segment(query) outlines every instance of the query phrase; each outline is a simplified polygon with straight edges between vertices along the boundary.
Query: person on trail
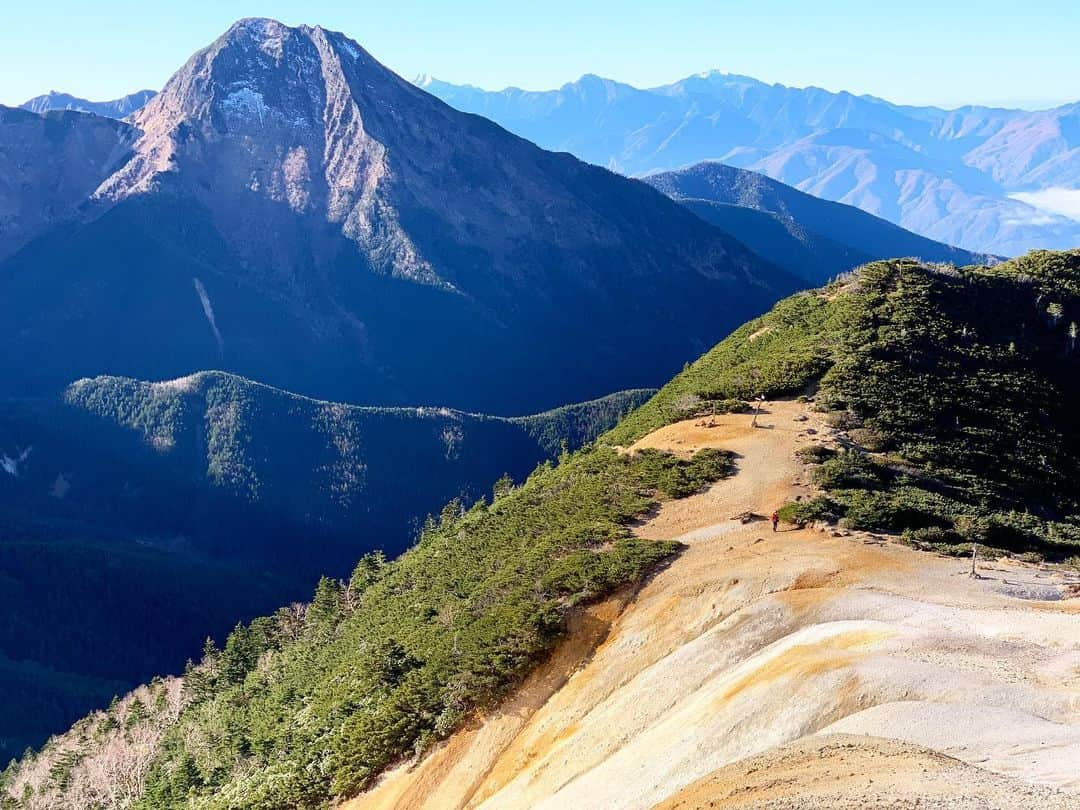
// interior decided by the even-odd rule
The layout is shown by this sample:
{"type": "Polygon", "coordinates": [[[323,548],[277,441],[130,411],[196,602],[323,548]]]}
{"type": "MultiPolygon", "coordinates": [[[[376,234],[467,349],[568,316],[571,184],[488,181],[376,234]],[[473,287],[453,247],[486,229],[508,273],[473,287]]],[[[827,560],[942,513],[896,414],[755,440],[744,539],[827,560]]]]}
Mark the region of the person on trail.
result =
{"type": "Polygon", "coordinates": [[[773,532],[777,532],[778,528],[778,524],[780,519],[777,511],[774,511],[772,514],[770,519],[772,524],[772,528],[773,532]]]}

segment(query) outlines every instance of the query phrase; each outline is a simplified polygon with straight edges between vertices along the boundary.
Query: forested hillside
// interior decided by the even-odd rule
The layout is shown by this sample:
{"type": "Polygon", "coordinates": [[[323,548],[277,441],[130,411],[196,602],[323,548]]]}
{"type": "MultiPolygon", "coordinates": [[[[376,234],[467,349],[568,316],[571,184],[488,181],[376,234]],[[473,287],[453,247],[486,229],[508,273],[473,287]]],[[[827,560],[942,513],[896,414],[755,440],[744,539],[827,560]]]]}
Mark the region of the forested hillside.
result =
{"type": "Polygon", "coordinates": [[[1036,253],[993,267],[928,266],[909,260],[875,262],[821,290],[794,296],[735,332],[591,446],[539,467],[522,487],[499,481],[490,501],[452,502],[424,528],[418,544],[396,561],[366,555],[347,579],[324,578],[307,607],[293,606],[238,628],[188,670],[182,684],[165,680],[105,713],[95,714],[5,774],[11,806],[41,806],[77,800],[91,808],[107,790],[124,790],[119,806],[225,808],[319,807],[363,789],[388,763],[423,752],[515,683],[557,641],[574,606],[637,582],[679,547],[637,538],[629,527],[661,498],[685,496],[730,472],[733,459],[723,451],[702,450],[688,459],[653,450],[627,454],[618,449],[670,422],[745,408],[754,397],[807,397],[840,432],[841,451],[806,451],[821,497],[784,507],[789,521],[838,521],[848,527],[886,532],[916,547],[967,553],[974,542],[991,551],[1059,560],[1080,558],[1080,433],[1071,415],[1080,396],[1076,322],[1080,317],[1080,252],[1036,253]],[[103,775],[105,762],[134,778],[122,782],[103,775]]]}
{"type": "Polygon", "coordinates": [[[380,555],[365,555],[347,580],[322,579],[309,606],[292,606],[235,629],[220,648],[208,644],[201,662],[187,672],[179,692],[173,682],[159,682],[135,697],[79,723],[74,733],[49,745],[29,771],[13,767],[5,777],[13,795],[22,796],[29,777],[28,802],[157,807],[315,807],[364,787],[388,763],[403,755],[419,752],[450,732],[474,710],[494,701],[557,641],[573,606],[637,581],[677,549],[672,543],[653,543],[633,537],[628,526],[660,498],[686,496],[730,470],[728,454],[703,453],[686,462],[664,454],[621,455],[608,446],[564,456],[557,467],[543,464],[520,488],[501,480],[491,496],[467,507],[456,500],[425,526],[416,547],[391,564],[380,555]]]}
{"type": "Polygon", "coordinates": [[[0,611],[0,689],[8,698],[8,709],[0,719],[0,757],[9,758],[154,673],[178,671],[208,633],[221,636],[237,622],[306,596],[321,574],[345,575],[362,553],[380,550],[393,557],[414,540],[424,518],[457,496],[472,502],[503,474],[520,481],[542,460],[590,441],[651,393],[637,390],[520,419],[475,415],[439,408],[364,408],[311,400],[226,374],[205,373],[162,384],[108,377],[80,381],[69,388],[63,401],[0,401],[0,611]]]}
{"type": "Polygon", "coordinates": [[[788,514],[799,519],[842,519],[851,527],[902,531],[914,542],[950,547],[975,541],[997,548],[1061,558],[1080,554],[1080,428],[1071,414],[1080,400],[1078,325],[1080,321],[1080,251],[1035,253],[992,267],[927,266],[911,260],[876,262],[826,288],[786,299],[764,317],[746,324],[676,378],[611,433],[611,441],[627,442],[681,416],[723,407],[732,399],[813,394],[816,405],[847,431],[848,450],[815,458],[814,482],[829,492],[829,498],[788,508],[788,514]]]}

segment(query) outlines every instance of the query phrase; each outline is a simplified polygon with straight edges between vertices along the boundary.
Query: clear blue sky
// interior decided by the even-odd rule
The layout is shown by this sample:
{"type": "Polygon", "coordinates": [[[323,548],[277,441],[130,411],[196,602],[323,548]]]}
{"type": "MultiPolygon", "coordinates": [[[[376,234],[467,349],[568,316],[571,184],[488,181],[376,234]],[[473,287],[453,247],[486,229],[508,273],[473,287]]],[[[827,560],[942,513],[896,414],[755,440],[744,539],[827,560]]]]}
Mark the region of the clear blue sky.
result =
{"type": "Polygon", "coordinates": [[[421,73],[489,88],[515,85],[533,89],[554,87],[590,71],[644,87],[710,69],[748,74],[767,81],[876,94],[897,102],[951,105],[966,103],[1049,104],[1080,98],[1080,10],[1076,0],[907,0],[901,3],[843,0],[745,0],[737,4],[723,0],[459,0],[453,3],[416,0],[184,0],[164,4],[153,0],[8,0],[0,24],[0,103],[14,104],[53,88],[102,101],[143,87],[158,88],[189,54],[210,42],[238,17],[270,16],[291,24],[310,23],[346,32],[394,70],[409,78],[421,73]]]}

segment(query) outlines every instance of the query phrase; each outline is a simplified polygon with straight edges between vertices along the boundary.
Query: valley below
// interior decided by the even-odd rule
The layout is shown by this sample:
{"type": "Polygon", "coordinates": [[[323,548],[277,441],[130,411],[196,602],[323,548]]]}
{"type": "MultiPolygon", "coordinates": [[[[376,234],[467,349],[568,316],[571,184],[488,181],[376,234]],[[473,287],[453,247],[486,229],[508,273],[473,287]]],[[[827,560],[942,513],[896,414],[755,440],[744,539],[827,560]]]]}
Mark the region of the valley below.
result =
{"type": "Polygon", "coordinates": [[[920,107],[713,71],[644,90],[589,74],[554,91],[487,91],[426,78],[411,83],[341,30],[254,17],[237,20],[179,64],[163,87],[97,103],[54,90],[0,116],[0,810],[806,810],[1080,810],[1080,211],[1080,103],[1045,110],[920,107]]]}
{"type": "Polygon", "coordinates": [[[1003,558],[980,560],[973,578],[970,560],[919,552],[889,536],[857,531],[781,525],[774,534],[765,517],[786,500],[813,494],[795,451],[812,444],[834,445],[841,437],[804,403],[768,403],[754,428],[747,413],[679,421],[641,437],[627,452],[653,448],[688,456],[705,447],[735,452],[737,473],[688,498],[666,502],[635,530],[642,536],[681,542],[684,552],[642,586],[578,611],[565,641],[497,710],[469,724],[419,762],[403,763],[343,809],[552,807],[777,808],[831,807],[1080,808],[1080,576],[1075,569],[1003,558]]]}

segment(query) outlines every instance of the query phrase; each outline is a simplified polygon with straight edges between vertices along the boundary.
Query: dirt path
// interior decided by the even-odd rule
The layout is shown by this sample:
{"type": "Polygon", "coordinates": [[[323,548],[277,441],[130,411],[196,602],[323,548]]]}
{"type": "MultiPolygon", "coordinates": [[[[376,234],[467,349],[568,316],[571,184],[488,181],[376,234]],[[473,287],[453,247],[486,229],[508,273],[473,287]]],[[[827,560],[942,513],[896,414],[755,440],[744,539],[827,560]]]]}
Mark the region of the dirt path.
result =
{"type": "MultiPolygon", "coordinates": [[[[697,538],[692,532],[697,529],[709,529],[702,537],[714,537],[718,528],[717,523],[737,514],[752,512],[766,516],[794,495],[806,494],[809,490],[794,483],[797,479],[795,449],[820,440],[820,424],[795,421],[799,417],[807,418],[802,405],[792,402],[777,402],[769,405],[758,418],[758,427],[751,427],[751,416],[738,415],[680,422],[655,431],[634,444],[629,450],[652,448],[687,455],[701,448],[724,448],[736,454],[737,475],[699,496],[664,504],[659,515],[640,528],[639,535],[654,539],[677,539],[692,544],[697,538]],[[814,430],[815,434],[807,435],[807,429],[814,430]]],[[[733,524],[727,529],[741,532],[742,524],[733,524]]]]}
{"type": "Polygon", "coordinates": [[[693,497],[667,503],[638,533],[649,538],[679,538],[689,548],[627,605],[614,599],[582,617],[582,630],[496,714],[453,738],[419,765],[395,769],[350,808],[424,808],[875,807],[1080,808],[1080,600],[1042,602],[1015,598],[1015,593],[1057,594],[1068,584],[1060,572],[1012,563],[987,567],[983,579],[970,579],[965,561],[939,558],[862,535],[839,536],[808,530],[772,531],[767,523],[731,519],[744,511],[766,515],[788,498],[806,494],[793,452],[805,443],[829,441],[826,427],[797,403],[773,403],[754,429],[745,414],[668,426],[635,444],[686,453],[714,445],[737,452],[738,474],[693,497]]]}

